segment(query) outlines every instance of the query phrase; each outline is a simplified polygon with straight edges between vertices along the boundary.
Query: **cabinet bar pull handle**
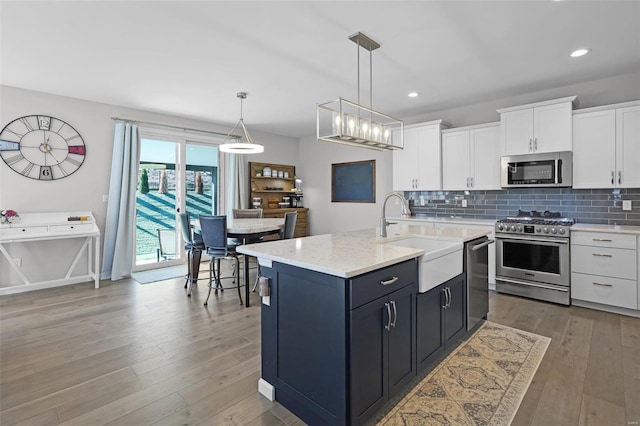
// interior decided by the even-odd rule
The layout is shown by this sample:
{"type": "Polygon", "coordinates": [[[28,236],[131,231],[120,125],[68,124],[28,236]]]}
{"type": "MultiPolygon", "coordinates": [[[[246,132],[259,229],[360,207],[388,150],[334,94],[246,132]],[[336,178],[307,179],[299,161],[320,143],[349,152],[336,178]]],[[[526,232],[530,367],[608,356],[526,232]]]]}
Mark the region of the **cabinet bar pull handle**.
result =
{"type": "Polygon", "coordinates": [[[473,181],[473,177],[471,177],[470,180],[470,187],[473,187],[474,185],[473,181]]]}
{"type": "Polygon", "coordinates": [[[395,328],[397,319],[397,312],[396,305],[395,301],[390,301],[391,305],[393,308],[393,320],[390,325],[391,325],[391,327],[395,328]]]}
{"type": "Polygon", "coordinates": [[[469,185],[469,177],[467,177],[466,180],[466,186],[468,189],[469,185]]]}
{"type": "Polygon", "coordinates": [[[593,253],[593,256],[603,257],[607,257],[611,258],[612,256],[611,254],[607,254],[593,253]]]}
{"type": "Polygon", "coordinates": [[[529,151],[532,151],[532,139],[529,139],[529,151]]]}
{"type": "Polygon", "coordinates": [[[608,242],[612,242],[612,240],[610,239],[593,238],[592,238],[592,241],[608,242]]]}
{"type": "Polygon", "coordinates": [[[450,287],[447,287],[448,297],[448,303],[447,307],[448,309],[451,305],[452,299],[450,287]]]}
{"type": "Polygon", "coordinates": [[[387,310],[387,323],[384,328],[385,328],[385,330],[389,331],[391,326],[391,312],[390,305],[389,303],[385,303],[385,306],[387,310]]]}
{"type": "Polygon", "coordinates": [[[443,306],[441,307],[444,309],[446,309],[448,304],[448,295],[445,287],[442,291],[444,293],[445,297],[445,301],[443,306]]]}
{"type": "Polygon", "coordinates": [[[537,138],[534,138],[534,151],[537,151],[537,138]]]}
{"type": "Polygon", "coordinates": [[[614,183],[615,175],[614,171],[611,171],[611,184],[613,185],[614,183]]]}
{"type": "Polygon", "coordinates": [[[385,286],[387,285],[390,285],[398,281],[399,278],[396,276],[393,277],[387,280],[382,280],[381,279],[380,284],[385,286]]]}
{"type": "Polygon", "coordinates": [[[618,184],[621,184],[621,171],[618,171],[618,184]]]}
{"type": "Polygon", "coordinates": [[[604,283],[593,282],[594,285],[606,287],[612,287],[612,284],[608,284],[604,283]]]}

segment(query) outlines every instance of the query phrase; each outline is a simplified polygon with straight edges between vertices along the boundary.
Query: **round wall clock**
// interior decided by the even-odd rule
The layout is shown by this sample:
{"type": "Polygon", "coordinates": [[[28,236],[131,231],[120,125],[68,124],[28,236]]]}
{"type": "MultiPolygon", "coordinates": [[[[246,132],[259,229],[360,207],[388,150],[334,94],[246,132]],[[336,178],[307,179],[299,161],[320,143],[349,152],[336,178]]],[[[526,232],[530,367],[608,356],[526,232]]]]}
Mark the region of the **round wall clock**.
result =
{"type": "Polygon", "coordinates": [[[0,156],[9,167],[18,173],[26,177],[38,180],[52,180],[64,178],[70,175],[80,168],[84,161],[86,153],[86,148],[82,137],[72,126],[61,120],[53,117],[42,115],[31,115],[16,119],[5,126],[0,133],[0,156]]]}

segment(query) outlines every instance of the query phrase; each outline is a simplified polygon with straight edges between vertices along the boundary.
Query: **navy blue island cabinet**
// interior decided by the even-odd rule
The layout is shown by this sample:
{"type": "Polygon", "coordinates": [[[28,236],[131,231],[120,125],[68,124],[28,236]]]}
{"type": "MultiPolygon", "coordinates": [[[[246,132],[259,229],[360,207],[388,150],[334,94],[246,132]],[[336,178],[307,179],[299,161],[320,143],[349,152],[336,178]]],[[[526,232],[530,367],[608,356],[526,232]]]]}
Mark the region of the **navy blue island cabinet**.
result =
{"type": "Polygon", "coordinates": [[[418,276],[418,259],[412,259],[348,279],[274,262],[271,268],[262,267],[262,274],[271,279],[269,305],[262,305],[262,379],[275,387],[275,399],[310,425],[356,425],[365,423],[396,393],[416,376],[416,303],[418,276]]]}
{"type": "Polygon", "coordinates": [[[465,272],[417,296],[417,353],[418,373],[432,365],[444,351],[458,344],[460,339],[466,336],[466,309],[467,297],[465,272]]]}

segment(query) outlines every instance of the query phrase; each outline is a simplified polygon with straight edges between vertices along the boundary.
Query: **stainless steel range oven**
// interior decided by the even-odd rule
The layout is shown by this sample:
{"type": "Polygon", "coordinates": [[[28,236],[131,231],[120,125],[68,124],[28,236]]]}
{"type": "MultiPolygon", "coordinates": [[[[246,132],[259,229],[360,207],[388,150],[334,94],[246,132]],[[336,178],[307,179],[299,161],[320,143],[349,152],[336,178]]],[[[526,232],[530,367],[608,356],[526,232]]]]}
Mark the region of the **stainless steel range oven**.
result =
{"type": "Polygon", "coordinates": [[[513,294],[568,305],[570,304],[570,230],[573,220],[559,217],[560,213],[544,212],[520,212],[519,216],[500,220],[496,224],[496,288],[498,292],[513,294]]]}

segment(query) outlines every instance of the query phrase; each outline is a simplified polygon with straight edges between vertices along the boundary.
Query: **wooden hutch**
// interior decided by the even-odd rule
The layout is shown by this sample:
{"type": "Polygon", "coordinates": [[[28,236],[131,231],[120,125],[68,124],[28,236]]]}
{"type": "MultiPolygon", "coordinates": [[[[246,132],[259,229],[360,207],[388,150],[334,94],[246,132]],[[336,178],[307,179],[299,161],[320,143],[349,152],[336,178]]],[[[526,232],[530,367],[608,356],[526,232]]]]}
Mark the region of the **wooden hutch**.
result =
{"type": "Polygon", "coordinates": [[[295,211],[298,213],[294,237],[303,237],[307,236],[308,222],[308,209],[303,207],[293,208],[284,206],[284,198],[296,194],[295,187],[295,166],[269,163],[249,162],[249,181],[250,189],[249,208],[254,208],[253,200],[259,198],[263,212],[263,217],[268,218],[273,218],[284,217],[285,212],[295,211]],[[270,172],[265,177],[265,169],[270,172]]]}

